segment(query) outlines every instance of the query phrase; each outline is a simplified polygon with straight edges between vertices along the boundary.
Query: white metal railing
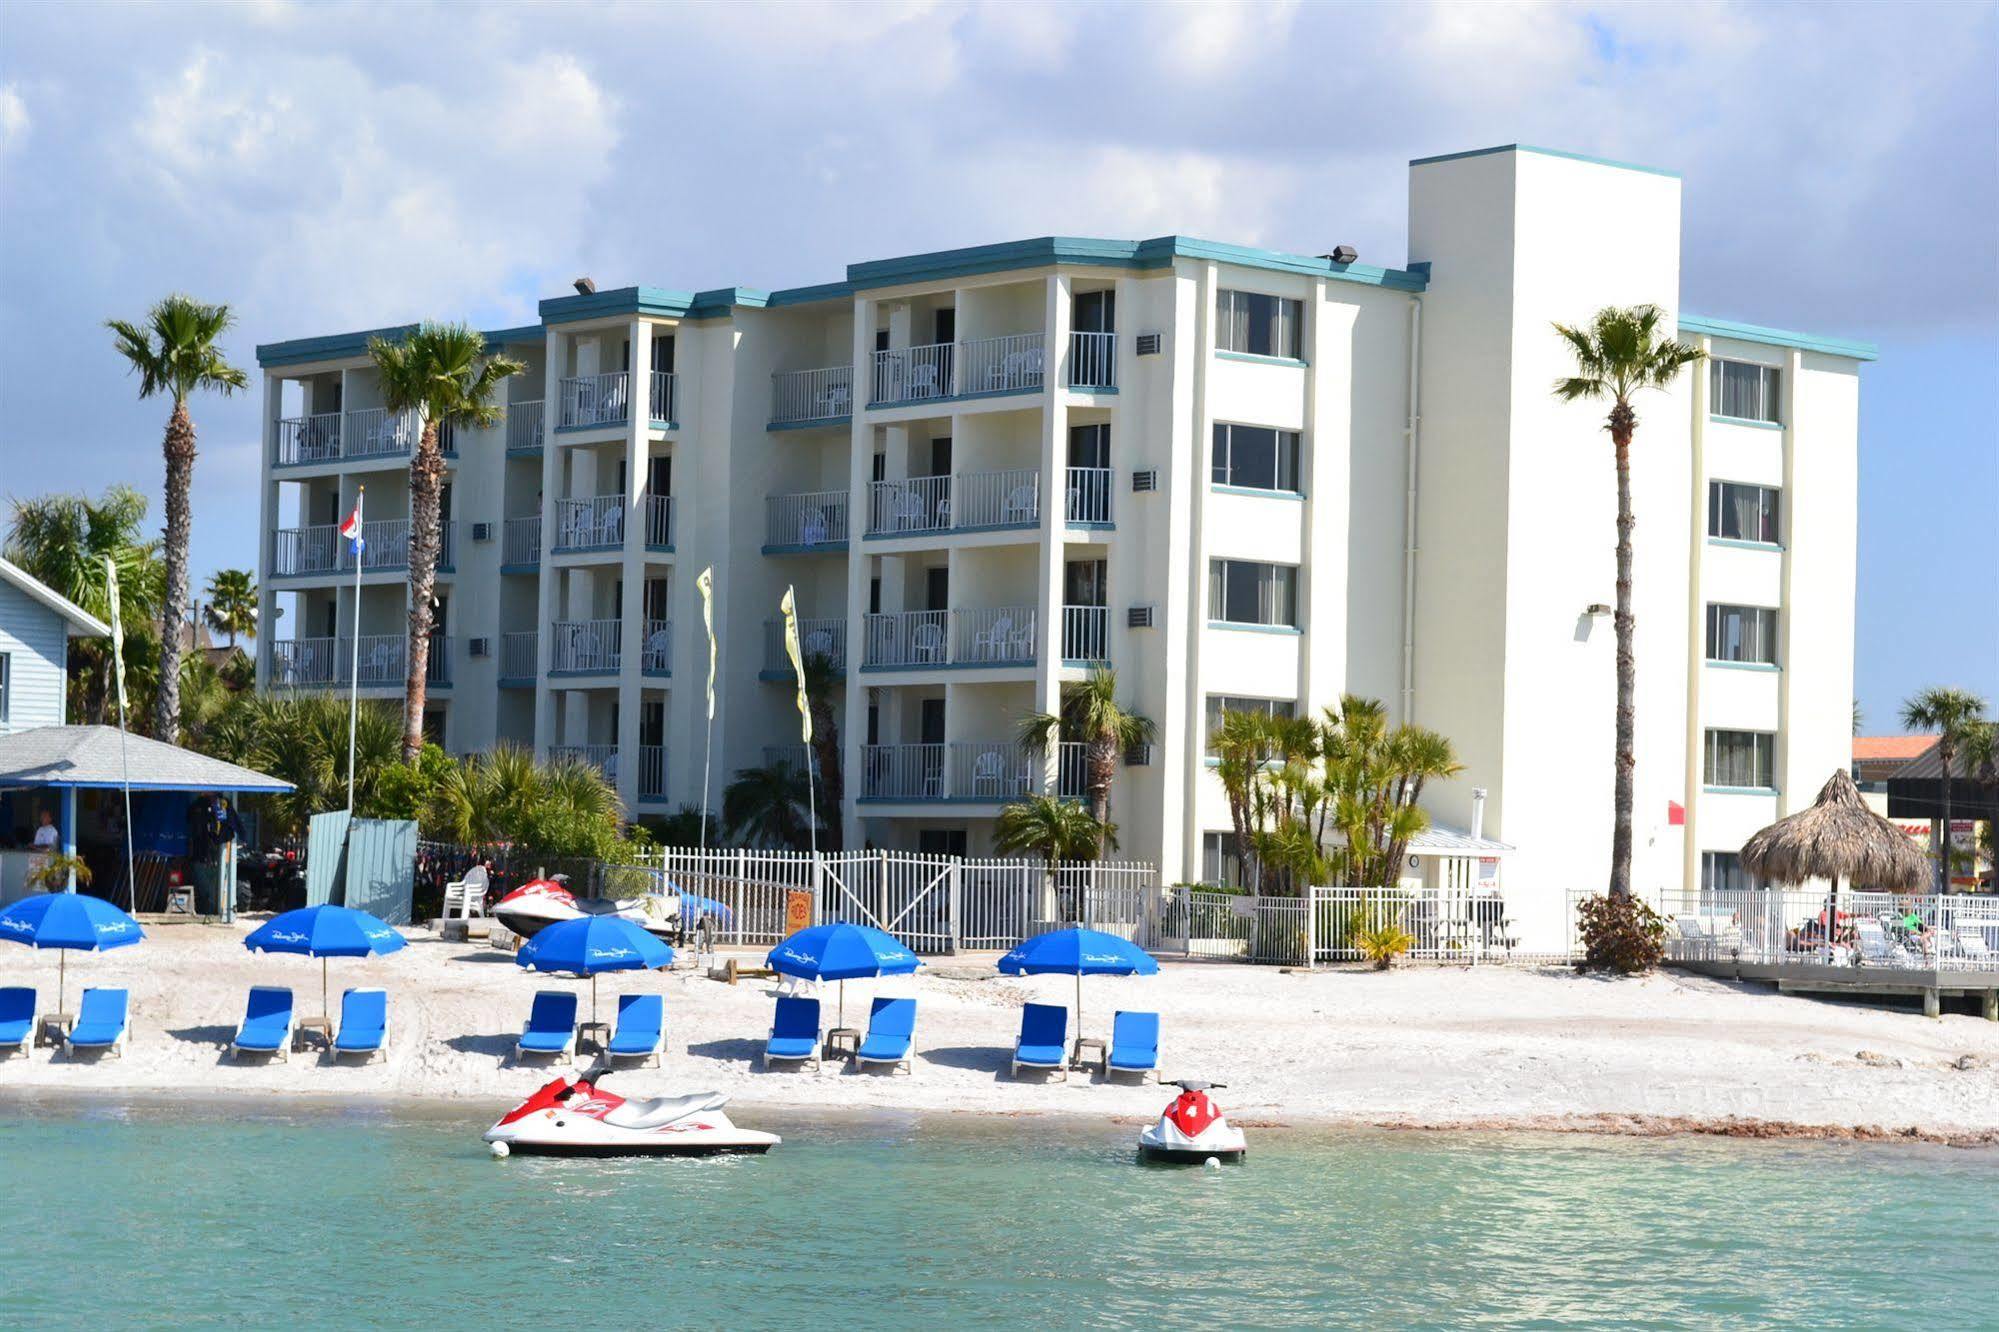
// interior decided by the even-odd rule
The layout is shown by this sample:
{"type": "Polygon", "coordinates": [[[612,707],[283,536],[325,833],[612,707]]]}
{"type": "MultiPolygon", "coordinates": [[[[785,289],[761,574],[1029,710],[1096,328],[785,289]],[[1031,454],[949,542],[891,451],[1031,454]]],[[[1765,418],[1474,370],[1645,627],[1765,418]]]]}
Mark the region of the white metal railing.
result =
{"type": "Polygon", "coordinates": [[[1018,744],[1007,740],[918,744],[875,745],[863,746],[862,799],[909,801],[954,800],[1001,802],[1021,797],[1042,786],[1039,766],[1018,744]]]}
{"type": "Polygon", "coordinates": [[[271,565],[270,572],[272,577],[290,577],[337,571],[341,563],[337,525],[326,524],[303,527],[275,529],[272,533],[271,565]]]}
{"type": "Polygon", "coordinates": [[[915,611],[870,614],[865,617],[863,665],[871,667],[900,667],[948,664],[949,658],[949,612],[944,610],[915,611]]]}
{"type": "Polygon", "coordinates": [[[336,678],[345,680],[345,667],[336,669],[340,640],[332,637],[271,640],[267,645],[270,683],[274,689],[330,687],[336,678]]]}
{"type": "Polygon", "coordinates": [[[1019,798],[1042,787],[1041,766],[1017,742],[951,742],[948,781],[948,798],[1001,801],[1019,798]]]}
{"type": "Polygon", "coordinates": [[[1038,522],[1040,515],[1040,472],[1033,468],[1013,468],[1000,470],[963,473],[957,475],[952,495],[951,526],[959,528],[1030,526],[1038,522]]]}
{"type": "Polygon", "coordinates": [[[544,405],[541,399],[510,402],[506,408],[505,445],[507,451],[516,453],[540,451],[544,444],[544,405]]]}
{"type": "Polygon", "coordinates": [[[557,499],[554,504],[555,534],[553,550],[561,552],[622,547],[624,541],[625,499],[622,495],[607,495],[584,499],[557,499]]]}
{"type": "Polygon", "coordinates": [[[413,449],[422,429],[421,417],[414,411],[391,412],[386,407],[347,411],[343,424],[341,453],[343,458],[357,458],[408,455],[413,449]]]}
{"type": "Polygon", "coordinates": [[[654,370],[650,372],[649,407],[650,420],[669,423],[677,422],[677,376],[674,372],[654,370]]]}
{"type": "Polygon", "coordinates": [[[638,776],[638,793],[641,799],[663,799],[666,793],[667,755],[665,745],[641,745],[640,750],[640,760],[638,776]]]}
{"type": "Polygon", "coordinates": [[[644,622],[644,635],[641,658],[641,669],[644,673],[656,675],[667,675],[671,673],[671,638],[672,628],[670,619],[647,618],[644,622]]]}
{"type": "Polygon", "coordinates": [[[941,343],[874,352],[871,405],[880,406],[901,404],[951,396],[953,392],[953,343],[941,343]]]}
{"type": "Polygon", "coordinates": [[[875,481],[870,488],[869,534],[893,534],[945,530],[952,525],[952,477],[948,475],[909,477],[899,481],[875,481]]]}
{"type": "Polygon", "coordinates": [[[1065,605],[1062,609],[1062,659],[1069,662],[1100,663],[1108,661],[1108,608],[1099,606],[1077,606],[1065,605]]]}
{"type": "Polygon", "coordinates": [[[766,544],[773,546],[798,546],[809,547],[846,542],[849,538],[848,525],[849,493],[842,490],[766,496],[766,544]]]}
{"type": "Polygon", "coordinates": [[[560,425],[566,427],[622,424],[628,419],[630,384],[629,372],[615,371],[594,375],[566,377],[559,381],[561,397],[560,425]]]}
{"type": "Polygon", "coordinates": [[[674,543],[674,529],[675,505],[673,496],[647,494],[643,497],[645,520],[645,541],[648,548],[670,550],[674,543]]]}
{"type": "Polygon", "coordinates": [[[1068,467],[1066,475],[1066,521],[1073,523],[1103,524],[1111,522],[1111,499],[1114,473],[1110,468],[1068,467]]]}
{"type": "Polygon", "coordinates": [[[342,414],[336,411],[281,419],[277,423],[276,454],[274,461],[276,465],[297,465],[337,461],[341,455],[342,414]]]}
{"type": "Polygon", "coordinates": [[[947,745],[940,743],[922,744],[868,745],[863,747],[861,798],[884,800],[925,800],[946,798],[947,745]]]}
{"type": "Polygon", "coordinates": [[[531,565],[539,562],[541,554],[542,519],[539,514],[505,519],[503,526],[503,547],[502,562],[506,565],[531,565]]]}
{"type": "Polygon", "coordinates": [[[1088,790],[1090,744],[1065,741],[1057,744],[1057,794],[1060,798],[1081,800],[1087,798],[1088,790]]]}
{"type": "MultiPolygon", "coordinates": [[[[815,656],[825,657],[834,671],[846,670],[846,620],[839,618],[801,619],[798,623],[801,657],[808,662],[815,656]]],[[[784,644],[782,619],[769,619],[764,622],[764,647],[763,670],[790,674],[792,669],[784,644]]]]}
{"type": "Polygon", "coordinates": [[[533,680],[538,674],[537,652],[538,638],[536,631],[512,631],[501,634],[499,676],[503,680],[533,680]]]}
{"type": "Polygon", "coordinates": [[[958,345],[958,375],[956,392],[961,395],[1015,392],[1041,388],[1044,380],[1043,334],[1036,332],[962,341],[958,345]]]}
{"type": "Polygon", "coordinates": [[[549,753],[551,760],[558,761],[564,760],[586,764],[597,769],[609,783],[617,783],[618,753],[616,744],[598,743],[594,744],[558,744],[550,746],[549,753]]]}
{"type": "Polygon", "coordinates": [[[1073,388],[1115,388],[1116,336],[1114,332],[1094,332],[1072,331],[1070,335],[1070,351],[1066,382],[1073,388]]]}
{"type": "Polygon", "coordinates": [[[577,673],[616,673],[620,665],[621,622],[615,618],[577,621],[559,621],[551,624],[551,645],[550,670],[554,672],[577,673]]]}
{"type": "MultiPolygon", "coordinates": [[[[350,542],[339,535],[338,525],[327,524],[277,530],[273,533],[273,576],[296,576],[353,571],[354,563],[350,542]]],[[[363,547],[360,564],[365,573],[406,569],[411,541],[408,519],[365,520],[362,529],[363,547]]],[[[441,523],[437,568],[448,571],[453,565],[455,546],[455,520],[441,523]]]]}
{"type": "Polygon", "coordinates": [[[849,364],[824,368],[775,372],[772,377],[772,423],[830,420],[850,415],[852,411],[852,368],[849,364]]]}
{"type": "Polygon", "coordinates": [[[1988,896],[1889,893],[1841,890],[1828,931],[1829,897],[1824,891],[1780,889],[1708,889],[1664,894],[1658,907],[1668,920],[1667,957],[1675,961],[1810,965],[1836,968],[1849,975],[1856,971],[1985,972],[1999,970],[1999,901],[1988,896]]]}
{"type": "Polygon", "coordinates": [[[1026,664],[1035,661],[1036,611],[1031,605],[1006,607],[954,609],[951,613],[954,624],[952,661],[961,664],[1026,664]]]}
{"type": "MultiPolygon", "coordinates": [[[[327,688],[348,683],[351,671],[361,687],[387,687],[404,685],[407,671],[406,634],[362,635],[359,641],[358,662],[354,654],[355,640],[350,637],[323,637],[272,641],[269,646],[270,677],[273,688],[327,688]]],[[[433,685],[449,684],[450,637],[432,635],[426,667],[426,682],[433,685]]]]}
{"type": "Polygon", "coordinates": [[[779,745],[767,745],[762,747],[762,764],[768,768],[788,766],[800,772],[806,771],[809,764],[809,748],[804,742],[779,745]]]}

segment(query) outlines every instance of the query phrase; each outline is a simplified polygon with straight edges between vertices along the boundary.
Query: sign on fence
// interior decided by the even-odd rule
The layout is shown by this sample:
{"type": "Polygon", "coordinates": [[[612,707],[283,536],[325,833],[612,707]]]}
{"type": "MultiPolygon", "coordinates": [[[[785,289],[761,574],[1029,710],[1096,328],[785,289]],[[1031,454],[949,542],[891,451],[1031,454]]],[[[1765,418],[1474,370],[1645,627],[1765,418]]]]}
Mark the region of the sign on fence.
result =
{"type": "Polygon", "coordinates": [[[801,890],[788,890],[785,899],[785,930],[787,935],[810,927],[813,923],[814,907],[812,892],[801,890]]]}

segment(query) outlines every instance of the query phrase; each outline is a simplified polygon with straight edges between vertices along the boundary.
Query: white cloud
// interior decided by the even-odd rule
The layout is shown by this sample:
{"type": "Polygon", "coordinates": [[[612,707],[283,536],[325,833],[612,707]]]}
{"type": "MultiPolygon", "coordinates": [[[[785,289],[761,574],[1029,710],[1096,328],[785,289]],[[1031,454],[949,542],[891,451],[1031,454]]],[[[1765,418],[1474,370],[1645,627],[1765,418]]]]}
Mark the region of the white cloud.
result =
{"type": "Polygon", "coordinates": [[[26,103],[17,88],[11,84],[0,85],[0,154],[19,146],[28,133],[30,126],[30,117],[26,103]]]}

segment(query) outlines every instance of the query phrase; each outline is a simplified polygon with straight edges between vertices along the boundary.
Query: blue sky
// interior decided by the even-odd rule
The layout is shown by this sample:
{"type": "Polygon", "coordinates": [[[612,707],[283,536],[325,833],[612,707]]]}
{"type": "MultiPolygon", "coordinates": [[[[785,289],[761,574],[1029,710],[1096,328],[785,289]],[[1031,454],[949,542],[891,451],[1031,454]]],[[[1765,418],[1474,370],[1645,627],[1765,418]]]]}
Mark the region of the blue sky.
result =
{"type": "MultiPolygon", "coordinates": [[[[233,304],[242,319],[229,348],[248,366],[254,343],[437,316],[511,326],[583,272],[605,284],[784,286],[836,279],[848,261],[1055,232],[1136,237],[1178,232],[1314,253],[1347,242],[1371,262],[1402,262],[1408,158],[1519,140],[1669,167],[1685,176],[1684,306],[1701,314],[1875,340],[1882,358],[1864,371],[1857,688],[1870,730],[1890,730],[1899,700],[1924,683],[1953,682],[1999,694],[1999,5],[1043,5],[1032,3],[561,5],[302,4],[264,0],[236,5],[12,6],[0,36],[0,491],[17,496],[129,480],[157,494],[162,408],[138,402],[101,326],[176,288],[233,304]]],[[[253,401],[199,401],[196,570],[253,565],[257,431],[253,401]]]]}

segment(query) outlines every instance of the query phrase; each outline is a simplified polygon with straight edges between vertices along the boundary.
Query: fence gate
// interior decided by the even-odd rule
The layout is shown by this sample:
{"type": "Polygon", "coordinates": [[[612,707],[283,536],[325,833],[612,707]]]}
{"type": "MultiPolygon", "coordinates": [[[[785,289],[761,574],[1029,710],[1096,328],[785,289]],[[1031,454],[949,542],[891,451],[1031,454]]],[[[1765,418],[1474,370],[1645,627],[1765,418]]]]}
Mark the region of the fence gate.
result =
{"type": "Polygon", "coordinates": [[[827,858],[819,913],[822,919],[840,919],[873,926],[906,942],[914,951],[938,953],[953,951],[955,944],[953,900],[957,881],[956,866],[949,858],[880,853],[827,858]]]}

